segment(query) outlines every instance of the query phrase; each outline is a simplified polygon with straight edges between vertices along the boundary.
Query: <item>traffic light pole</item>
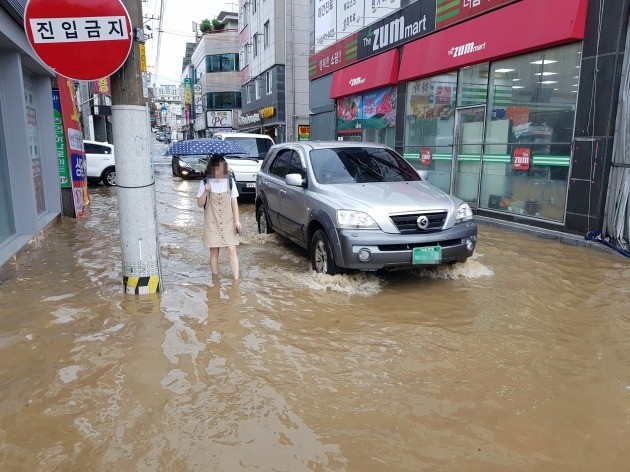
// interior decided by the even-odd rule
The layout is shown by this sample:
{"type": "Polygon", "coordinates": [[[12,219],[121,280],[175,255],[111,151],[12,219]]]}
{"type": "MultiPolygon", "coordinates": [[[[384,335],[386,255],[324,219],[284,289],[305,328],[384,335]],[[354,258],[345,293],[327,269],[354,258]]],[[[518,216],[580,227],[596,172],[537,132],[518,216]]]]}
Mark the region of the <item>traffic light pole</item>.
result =
{"type": "MultiPolygon", "coordinates": [[[[149,116],[147,101],[144,97],[139,48],[138,42],[134,40],[130,54],[123,66],[111,77],[112,85],[112,116],[120,232],[122,255],[122,265],[123,283],[126,293],[137,294],[149,294],[162,291],[161,269],[158,238],[157,213],[155,199],[155,184],[151,160],[149,116]]],[[[129,14],[133,32],[143,28],[141,0],[122,0],[129,14]]]]}

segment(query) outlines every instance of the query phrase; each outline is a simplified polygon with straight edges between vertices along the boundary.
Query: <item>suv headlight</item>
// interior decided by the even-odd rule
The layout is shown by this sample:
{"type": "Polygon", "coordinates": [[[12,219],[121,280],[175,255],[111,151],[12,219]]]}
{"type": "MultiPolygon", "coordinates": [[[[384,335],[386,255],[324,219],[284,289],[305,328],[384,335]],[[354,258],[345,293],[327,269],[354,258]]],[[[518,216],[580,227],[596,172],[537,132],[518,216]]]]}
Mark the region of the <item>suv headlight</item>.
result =
{"type": "Polygon", "coordinates": [[[379,229],[379,227],[375,220],[367,214],[363,212],[347,210],[337,210],[337,221],[339,228],[356,229],[379,229]]]}
{"type": "Polygon", "coordinates": [[[457,213],[457,217],[456,222],[459,223],[471,220],[473,219],[473,213],[470,206],[466,203],[462,203],[459,207],[457,213]]]}

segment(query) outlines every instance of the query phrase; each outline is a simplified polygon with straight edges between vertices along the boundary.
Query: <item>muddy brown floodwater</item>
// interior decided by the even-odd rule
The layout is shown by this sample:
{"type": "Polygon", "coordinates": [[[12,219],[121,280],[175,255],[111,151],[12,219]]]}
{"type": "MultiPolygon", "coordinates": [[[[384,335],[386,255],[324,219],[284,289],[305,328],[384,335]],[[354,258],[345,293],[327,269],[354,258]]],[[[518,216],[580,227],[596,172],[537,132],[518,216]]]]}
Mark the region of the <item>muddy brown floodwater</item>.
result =
{"type": "Polygon", "coordinates": [[[252,202],[241,202],[245,234],[240,251],[243,278],[234,284],[223,254],[221,276],[212,280],[201,240],[202,214],[195,204],[196,183],[172,178],[166,158],[156,158],[157,186],[165,294],[141,299],[122,295],[115,190],[92,187],[93,216],[80,222],[65,220],[43,243],[36,257],[0,288],[0,454],[2,471],[468,471],[624,471],[630,469],[630,264],[620,257],[482,226],[477,254],[466,263],[451,267],[384,274],[359,274],[331,277],[313,275],[303,252],[275,236],[257,236],[252,202]]]}

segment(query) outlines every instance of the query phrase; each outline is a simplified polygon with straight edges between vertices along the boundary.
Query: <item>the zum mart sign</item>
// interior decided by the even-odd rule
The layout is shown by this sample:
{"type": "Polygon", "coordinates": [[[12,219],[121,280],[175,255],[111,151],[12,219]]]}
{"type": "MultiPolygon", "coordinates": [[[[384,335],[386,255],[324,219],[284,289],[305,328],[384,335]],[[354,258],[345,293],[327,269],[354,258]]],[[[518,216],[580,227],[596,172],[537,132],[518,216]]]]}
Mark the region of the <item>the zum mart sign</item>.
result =
{"type": "Polygon", "coordinates": [[[406,7],[365,28],[358,32],[358,61],[370,57],[435,31],[436,11],[436,0],[419,0],[406,7]]]}

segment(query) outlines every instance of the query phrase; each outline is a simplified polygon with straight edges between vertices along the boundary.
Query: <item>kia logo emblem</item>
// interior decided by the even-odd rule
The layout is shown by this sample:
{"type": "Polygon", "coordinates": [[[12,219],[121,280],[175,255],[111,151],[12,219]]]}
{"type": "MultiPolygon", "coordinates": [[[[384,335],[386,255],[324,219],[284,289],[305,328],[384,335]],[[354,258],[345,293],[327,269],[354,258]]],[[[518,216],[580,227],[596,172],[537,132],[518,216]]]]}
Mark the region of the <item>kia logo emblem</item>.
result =
{"type": "Polygon", "coordinates": [[[429,224],[429,220],[427,216],[423,215],[419,217],[418,216],[417,223],[418,227],[422,230],[426,230],[428,228],[429,224]]]}

